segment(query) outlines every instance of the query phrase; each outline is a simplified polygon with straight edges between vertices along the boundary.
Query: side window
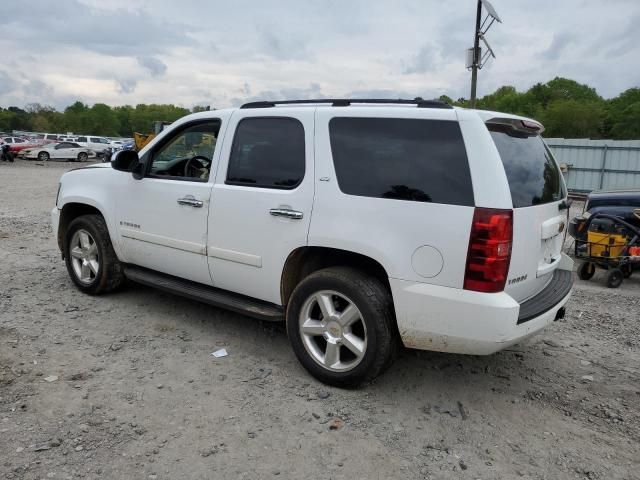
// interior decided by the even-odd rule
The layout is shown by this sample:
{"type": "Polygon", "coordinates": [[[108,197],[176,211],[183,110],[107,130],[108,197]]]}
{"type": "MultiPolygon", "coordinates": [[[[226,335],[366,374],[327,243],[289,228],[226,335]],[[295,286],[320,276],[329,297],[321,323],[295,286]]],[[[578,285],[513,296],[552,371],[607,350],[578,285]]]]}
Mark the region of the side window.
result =
{"type": "Polygon", "coordinates": [[[459,124],[454,121],[419,119],[334,117],[329,124],[331,149],[339,187],[342,192],[352,195],[401,200],[468,206],[474,206],[473,190],[466,152],[459,124]]]}
{"type": "Polygon", "coordinates": [[[209,179],[213,156],[221,124],[220,120],[210,120],[185,127],[163,141],[151,154],[150,176],[175,178],[198,181],[205,181],[209,179]]]}
{"type": "Polygon", "coordinates": [[[85,142],[85,143],[87,142],[87,138],[85,137],[78,137],[77,142],[85,142]]]}
{"type": "Polygon", "coordinates": [[[227,173],[226,184],[281,189],[292,189],[299,185],[305,174],[305,149],[304,128],[300,121],[292,118],[278,117],[243,118],[238,125],[235,134],[227,173]]]}

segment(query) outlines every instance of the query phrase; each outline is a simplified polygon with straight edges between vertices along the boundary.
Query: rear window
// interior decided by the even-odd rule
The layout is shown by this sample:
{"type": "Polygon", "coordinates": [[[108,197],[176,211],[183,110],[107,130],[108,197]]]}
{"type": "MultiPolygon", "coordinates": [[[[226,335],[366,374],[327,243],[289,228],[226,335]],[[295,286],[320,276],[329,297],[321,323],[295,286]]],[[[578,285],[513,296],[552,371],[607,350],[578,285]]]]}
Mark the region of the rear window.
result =
{"type": "Polygon", "coordinates": [[[531,135],[514,129],[509,125],[487,124],[488,128],[501,157],[510,188],[514,208],[528,207],[561,200],[566,194],[561,172],[552,155],[539,135],[531,135]]]}
{"type": "Polygon", "coordinates": [[[331,148],[339,186],[342,192],[352,195],[401,200],[470,206],[474,205],[472,185],[466,152],[458,123],[453,121],[413,119],[334,117],[329,124],[331,148]]]}

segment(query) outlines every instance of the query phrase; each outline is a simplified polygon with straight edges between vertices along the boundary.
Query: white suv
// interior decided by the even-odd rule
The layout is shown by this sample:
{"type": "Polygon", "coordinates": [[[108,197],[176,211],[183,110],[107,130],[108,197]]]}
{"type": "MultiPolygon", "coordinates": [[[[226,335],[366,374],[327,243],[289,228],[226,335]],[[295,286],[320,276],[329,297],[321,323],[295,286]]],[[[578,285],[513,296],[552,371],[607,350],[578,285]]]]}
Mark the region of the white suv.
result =
{"type": "Polygon", "coordinates": [[[401,340],[406,347],[469,354],[490,354],[525,339],[564,315],[572,284],[572,262],[561,250],[568,211],[565,184],[558,166],[539,134],[544,128],[535,121],[508,114],[452,108],[436,101],[328,100],[249,103],[237,109],[209,111],[190,115],[172,124],[140,152],[120,151],[111,164],[92,165],[63,174],[52,220],[55,234],[71,277],[80,290],[93,295],[119,288],[125,278],[266,320],[284,321],[297,358],[318,380],[345,387],[371,380],[390,364],[401,340]]]}

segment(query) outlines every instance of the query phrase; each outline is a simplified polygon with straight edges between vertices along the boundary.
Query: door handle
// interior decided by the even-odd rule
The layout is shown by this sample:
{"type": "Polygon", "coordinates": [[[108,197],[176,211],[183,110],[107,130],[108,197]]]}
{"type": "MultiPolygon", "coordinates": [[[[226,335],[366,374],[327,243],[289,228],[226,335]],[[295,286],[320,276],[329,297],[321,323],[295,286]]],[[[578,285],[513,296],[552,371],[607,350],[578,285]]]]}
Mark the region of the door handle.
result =
{"type": "Polygon", "coordinates": [[[282,208],[274,208],[270,210],[270,215],[275,216],[289,218],[299,220],[303,218],[303,212],[282,208]]]}
{"type": "Polygon", "coordinates": [[[203,206],[203,202],[194,198],[192,195],[188,195],[184,197],[177,199],[177,203],[181,205],[185,205],[197,208],[201,208],[203,206]]]}

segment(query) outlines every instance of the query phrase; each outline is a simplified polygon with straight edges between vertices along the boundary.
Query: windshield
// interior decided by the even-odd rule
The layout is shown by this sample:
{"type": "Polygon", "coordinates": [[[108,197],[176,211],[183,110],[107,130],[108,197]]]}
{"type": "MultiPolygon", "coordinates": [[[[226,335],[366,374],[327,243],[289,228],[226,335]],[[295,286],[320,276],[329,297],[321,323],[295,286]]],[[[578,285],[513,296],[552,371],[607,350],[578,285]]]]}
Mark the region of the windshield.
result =
{"type": "Polygon", "coordinates": [[[516,130],[511,125],[495,124],[487,124],[488,128],[501,157],[510,188],[514,208],[519,208],[558,201],[565,197],[566,191],[560,170],[551,153],[539,135],[533,135],[516,130]]]}

